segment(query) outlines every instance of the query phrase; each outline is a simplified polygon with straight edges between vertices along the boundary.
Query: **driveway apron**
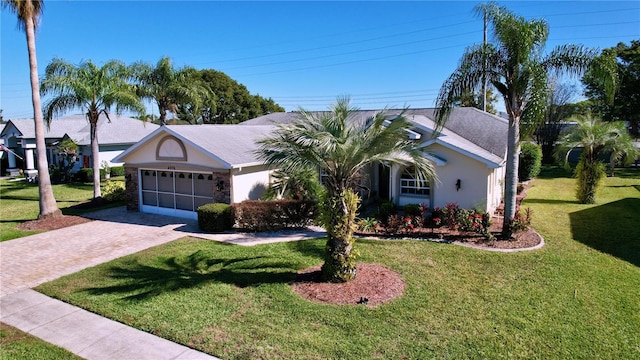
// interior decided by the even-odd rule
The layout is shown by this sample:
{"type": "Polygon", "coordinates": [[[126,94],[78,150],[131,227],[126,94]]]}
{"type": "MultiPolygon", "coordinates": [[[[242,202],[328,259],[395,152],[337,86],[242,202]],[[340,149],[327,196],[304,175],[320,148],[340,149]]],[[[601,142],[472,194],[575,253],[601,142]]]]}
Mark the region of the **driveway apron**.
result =
{"type": "Polygon", "coordinates": [[[196,229],[196,222],[173,218],[126,212],[122,207],[88,215],[103,219],[0,243],[0,321],[68,350],[87,359],[218,359],[211,356],[108,319],[38,293],[30,288],[65,275],[186,236],[188,231],[196,229]]]}

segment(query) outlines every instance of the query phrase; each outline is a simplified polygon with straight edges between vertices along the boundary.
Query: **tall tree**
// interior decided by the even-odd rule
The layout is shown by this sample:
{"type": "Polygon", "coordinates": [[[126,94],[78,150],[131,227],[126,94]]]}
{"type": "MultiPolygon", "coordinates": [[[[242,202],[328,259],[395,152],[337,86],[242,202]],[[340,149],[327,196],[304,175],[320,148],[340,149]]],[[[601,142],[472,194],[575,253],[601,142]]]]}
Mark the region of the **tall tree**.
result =
{"type": "MultiPolygon", "coordinates": [[[[491,43],[472,46],[465,51],[457,68],[446,80],[442,86],[436,101],[438,126],[443,127],[455,102],[468,88],[478,88],[485,78],[502,95],[509,121],[505,187],[505,219],[502,233],[511,236],[511,221],[516,211],[516,194],[521,124],[536,124],[542,120],[546,103],[548,76],[552,71],[557,73],[580,74],[590,65],[597,52],[580,46],[572,45],[558,46],[545,56],[544,51],[549,29],[545,20],[527,20],[523,17],[515,15],[506,8],[488,2],[475,7],[478,14],[486,17],[491,26],[495,44],[491,43]]],[[[599,63],[594,65],[595,73],[601,76],[608,68],[599,63]]],[[[607,88],[610,92],[613,88],[614,81],[609,79],[607,88]]],[[[614,79],[615,75],[608,71],[609,77],[614,79]]]]}
{"type": "Polygon", "coordinates": [[[320,169],[326,189],[325,198],[322,205],[323,221],[328,237],[322,273],[325,280],[335,282],[345,282],[355,278],[356,272],[353,249],[354,240],[353,235],[359,198],[353,190],[358,186],[361,172],[367,165],[378,162],[414,166],[420,179],[435,179],[435,174],[432,165],[424,156],[418,143],[409,140],[405,131],[410,125],[402,116],[388,118],[383,111],[364,121],[357,120],[352,116],[356,109],[350,106],[348,98],[339,98],[330,111],[314,113],[301,109],[300,118],[291,124],[280,125],[270,136],[259,141],[260,147],[259,154],[267,164],[281,169],[286,173],[294,173],[309,168],[320,169]]]}
{"type": "Polygon", "coordinates": [[[606,154],[610,153],[610,161],[615,164],[615,159],[621,159],[625,154],[633,158],[638,155],[638,150],[635,146],[627,130],[622,122],[605,122],[589,117],[576,117],[577,126],[569,130],[560,140],[560,154],[564,153],[565,164],[567,164],[571,152],[575,150],[581,151],[579,163],[576,168],[576,175],[578,182],[576,194],[579,202],[587,204],[595,203],[597,187],[605,173],[604,166],[600,159],[606,154]]]}
{"type": "Polygon", "coordinates": [[[284,108],[278,105],[270,98],[266,99],[258,95],[252,95],[245,86],[234,80],[224,73],[216,70],[208,69],[209,70],[192,71],[190,76],[196,81],[201,81],[208,87],[210,96],[205,98],[200,112],[195,112],[194,109],[198,110],[194,104],[187,103],[179,104],[179,118],[193,123],[216,124],[234,124],[266,114],[273,112],[284,112],[284,108]]]}
{"type": "Polygon", "coordinates": [[[94,199],[101,199],[100,180],[100,167],[98,129],[100,115],[102,114],[110,121],[110,110],[114,105],[117,115],[126,110],[144,114],[145,108],[130,82],[131,76],[128,67],[119,61],[112,60],[100,67],[90,61],[86,61],[76,66],[56,57],[46,68],[41,90],[43,95],[52,95],[45,107],[45,120],[50,123],[53,117],[61,115],[73,109],[82,109],[90,125],[90,134],[94,190],[94,199]]]}
{"type": "Polygon", "coordinates": [[[640,40],[632,40],[629,46],[621,42],[614,47],[603,50],[599,57],[616,64],[619,81],[619,85],[612,102],[610,96],[601,80],[590,69],[586,72],[582,80],[586,87],[585,95],[591,100],[594,105],[595,114],[607,121],[624,121],[628,122],[632,135],[640,138],[640,40]]]}
{"type": "Polygon", "coordinates": [[[544,115],[544,121],[538,124],[534,132],[535,141],[540,145],[542,152],[542,162],[548,164],[554,163],[554,156],[556,143],[562,131],[566,126],[566,121],[577,111],[576,106],[570,103],[576,92],[576,88],[568,84],[551,81],[549,85],[547,101],[547,106],[544,115]]]}
{"type": "Polygon", "coordinates": [[[43,117],[40,97],[36,50],[35,32],[43,7],[43,2],[36,0],[3,0],[2,3],[3,8],[7,8],[18,16],[18,27],[25,31],[27,43],[30,72],[30,79],[32,94],[32,100],[34,115],[34,123],[36,143],[38,177],[39,191],[39,219],[53,217],[61,216],[62,214],[57,205],[52,189],[47,160],[43,117]]]}
{"type": "MultiPolygon", "coordinates": [[[[481,110],[483,109],[483,103],[484,97],[482,91],[479,92],[471,90],[466,90],[455,102],[453,106],[470,107],[474,107],[481,110]]],[[[495,106],[495,104],[498,100],[498,96],[494,94],[493,89],[489,88],[488,87],[486,97],[486,112],[496,115],[498,111],[495,106]]]]}
{"type": "Polygon", "coordinates": [[[137,81],[136,87],[138,93],[141,97],[154,100],[157,104],[160,116],[159,119],[160,125],[165,125],[168,111],[177,114],[178,110],[178,105],[184,103],[189,103],[193,105],[193,111],[198,112],[202,104],[204,98],[210,96],[206,88],[198,81],[194,81],[189,75],[191,68],[187,67],[180,69],[175,69],[169,57],[165,56],[157,62],[155,66],[142,62],[137,62],[132,65],[132,71],[137,81]]]}

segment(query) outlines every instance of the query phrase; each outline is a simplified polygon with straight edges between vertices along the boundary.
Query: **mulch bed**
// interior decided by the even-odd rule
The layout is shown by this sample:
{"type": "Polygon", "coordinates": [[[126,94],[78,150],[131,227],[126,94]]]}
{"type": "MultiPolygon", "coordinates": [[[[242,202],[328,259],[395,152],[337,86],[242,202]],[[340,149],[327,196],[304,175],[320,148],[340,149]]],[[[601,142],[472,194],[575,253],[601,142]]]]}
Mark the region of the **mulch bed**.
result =
{"type": "Polygon", "coordinates": [[[354,280],[344,283],[329,283],[321,281],[320,266],[309,268],[301,271],[292,287],[295,292],[304,298],[318,303],[341,305],[361,305],[372,307],[388,302],[403,295],[405,283],[399,274],[383,266],[376,264],[361,263],[356,265],[357,275],[354,280]]]}
{"type": "Polygon", "coordinates": [[[82,217],[70,215],[63,215],[58,217],[54,217],[38,220],[29,221],[22,223],[17,226],[17,229],[22,230],[27,230],[48,231],[62,228],[66,227],[80,224],[92,221],[93,220],[82,217]]]}
{"type": "Polygon", "coordinates": [[[445,227],[441,227],[432,229],[428,228],[418,228],[410,233],[388,235],[379,233],[367,232],[356,232],[358,236],[368,238],[391,239],[413,239],[430,240],[442,242],[464,244],[482,248],[507,249],[521,249],[533,247],[540,244],[542,239],[538,233],[530,227],[523,231],[514,234],[512,239],[504,239],[501,234],[503,218],[494,216],[490,230],[497,239],[490,242],[486,241],[485,237],[477,233],[471,232],[465,232],[445,227]]]}

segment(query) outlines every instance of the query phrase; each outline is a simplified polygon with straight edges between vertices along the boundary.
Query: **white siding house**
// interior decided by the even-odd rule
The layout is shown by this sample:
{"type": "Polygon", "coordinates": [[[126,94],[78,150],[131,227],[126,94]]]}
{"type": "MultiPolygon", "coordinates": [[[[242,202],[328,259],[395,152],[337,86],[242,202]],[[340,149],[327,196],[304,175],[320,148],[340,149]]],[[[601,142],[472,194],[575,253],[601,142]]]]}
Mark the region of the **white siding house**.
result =
{"type": "MultiPolygon", "coordinates": [[[[99,119],[98,126],[99,158],[100,162],[105,161],[111,166],[118,166],[123,164],[111,161],[119,154],[159,127],[158,125],[127,117],[110,114],[110,122],[103,113],[99,119]]],[[[89,123],[84,115],[73,115],[52,120],[49,127],[45,127],[45,141],[47,149],[47,157],[49,165],[56,165],[59,160],[56,149],[57,145],[66,138],[70,138],[78,145],[77,160],[74,170],[76,171],[83,167],[90,167],[92,155],[90,143],[89,123]]],[[[8,121],[0,133],[0,141],[4,141],[4,145],[14,153],[8,152],[8,169],[2,169],[16,172],[21,169],[28,173],[37,173],[35,157],[35,132],[33,119],[14,119],[8,121]],[[23,160],[16,157],[13,153],[18,154],[23,160]]]]}
{"type": "MultiPolygon", "coordinates": [[[[197,218],[196,207],[207,202],[237,203],[249,199],[259,199],[269,185],[271,171],[256,156],[257,140],[277,130],[277,124],[288,124],[300,115],[296,112],[270,114],[235,125],[177,125],[160,127],[113,160],[124,163],[127,179],[128,209],[170,215],[197,218]]],[[[437,136],[434,132],[433,109],[408,109],[404,114],[413,126],[406,134],[424,148],[424,156],[434,164],[438,180],[418,181],[411,176],[411,168],[378,164],[369,167],[363,179],[370,191],[362,195],[392,200],[398,206],[423,203],[432,208],[441,207],[453,202],[464,208],[477,208],[492,212],[500,205],[506,154],[507,120],[472,108],[456,108],[445,127],[437,136]]],[[[352,121],[364,121],[378,111],[361,111],[354,114],[352,121]]],[[[384,110],[391,122],[402,110],[384,110]]]]}

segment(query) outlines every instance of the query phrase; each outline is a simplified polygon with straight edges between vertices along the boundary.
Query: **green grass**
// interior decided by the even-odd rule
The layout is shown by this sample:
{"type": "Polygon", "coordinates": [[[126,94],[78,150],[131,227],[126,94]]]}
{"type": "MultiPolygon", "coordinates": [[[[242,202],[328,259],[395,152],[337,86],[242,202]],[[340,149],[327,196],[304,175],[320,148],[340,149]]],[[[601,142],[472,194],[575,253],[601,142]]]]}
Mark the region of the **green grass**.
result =
{"type": "MultiPolygon", "coordinates": [[[[0,241],[4,241],[37,233],[37,231],[27,231],[19,230],[15,227],[24,222],[37,219],[39,212],[39,198],[38,185],[29,183],[25,181],[14,181],[0,180],[0,241]]],[[[61,184],[53,185],[54,196],[56,199],[58,207],[65,215],[78,215],[90,211],[98,210],[100,208],[76,208],[77,205],[92,199],[93,195],[93,183],[81,183],[79,184],[61,184]]],[[[112,204],[105,206],[114,206],[112,204]]]]}
{"type": "Polygon", "coordinates": [[[0,359],[13,360],[28,360],[37,359],[44,360],[73,359],[82,359],[62,348],[50,344],[6,324],[0,323],[0,359]]]}
{"type": "Polygon", "coordinates": [[[372,309],[357,305],[341,306],[322,305],[304,300],[289,288],[298,270],[320,263],[325,241],[320,240],[242,247],[186,238],[103,264],[40,286],[37,290],[143,330],[226,359],[284,358],[307,359],[361,359],[378,358],[409,359],[497,359],[501,358],[542,359],[635,359],[640,352],[640,232],[638,211],[640,207],[639,173],[633,172],[621,178],[607,178],[595,205],[579,205],[574,198],[575,181],[555,170],[554,179],[545,171],[531,189],[524,205],[534,210],[533,226],[546,238],[546,245],[542,250],[514,253],[494,253],[451,245],[417,241],[359,241],[356,246],[362,254],[360,261],[380,263],[400,273],[407,284],[404,297],[372,309]]]}

